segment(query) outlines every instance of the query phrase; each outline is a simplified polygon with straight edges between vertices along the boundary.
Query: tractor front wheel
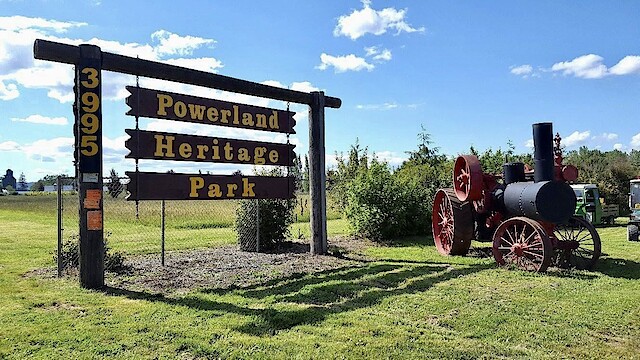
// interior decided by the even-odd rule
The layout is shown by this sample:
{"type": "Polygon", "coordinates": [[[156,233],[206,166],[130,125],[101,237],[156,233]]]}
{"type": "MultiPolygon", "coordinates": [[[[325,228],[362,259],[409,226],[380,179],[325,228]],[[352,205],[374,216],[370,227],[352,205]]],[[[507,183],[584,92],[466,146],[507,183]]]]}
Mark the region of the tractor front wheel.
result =
{"type": "Polygon", "coordinates": [[[468,202],[462,202],[457,198],[453,189],[439,189],[435,196],[432,211],[432,226],[434,242],[438,251],[444,255],[462,255],[466,254],[470,246],[473,235],[473,229],[474,225],[473,221],[471,204],[468,202]]]}
{"type": "Polygon", "coordinates": [[[540,272],[544,272],[550,264],[552,259],[553,248],[549,237],[541,225],[534,220],[524,217],[513,217],[501,223],[496,230],[493,237],[493,254],[496,261],[501,266],[510,265],[522,270],[540,272]]]}

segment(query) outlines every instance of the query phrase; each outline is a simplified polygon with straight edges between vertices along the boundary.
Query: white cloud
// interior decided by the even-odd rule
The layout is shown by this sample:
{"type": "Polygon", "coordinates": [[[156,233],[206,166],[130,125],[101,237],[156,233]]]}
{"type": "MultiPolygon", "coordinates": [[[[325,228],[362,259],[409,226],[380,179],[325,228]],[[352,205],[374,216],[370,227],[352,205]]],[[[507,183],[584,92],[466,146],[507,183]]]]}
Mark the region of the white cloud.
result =
{"type": "Polygon", "coordinates": [[[290,87],[293,90],[310,93],[313,92],[321,91],[320,89],[314,86],[309,82],[307,81],[303,81],[305,82],[293,82],[290,87]]]}
{"type": "MultiPolygon", "coordinates": [[[[36,89],[46,89],[49,97],[64,103],[73,101],[73,67],[69,65],[33,59],[33,42],[37,38],[74,45],[89,43],[100,46],[103,51],[151,60],[164,62],[214,73],[223,66],[221,61],[211,57],[185,58],[201,47],[214,44],[216,40],[189,36],[180,36],[161,29],[151,35],[154,44],[122,43],[115,41],[94,38],[90,40],[63,38],[57,34],[73,28],[86,25],[86,23],[66,22],[36,18],[16,17],[0,17],[0,100],[8,101],[17,98],[20,94],[20,87],[36,89]]],[[[107,100],[121,100],[126,96],[125,85],[133,84],[133,76],[109,72],[103,72],[103,98],[107,100]]],[[[166,90],[172,91],[173,87],[180,88],[181,84],[167,83],[171,85],[166,90]]]]}
{"type": "Polygon", "coordinates": [[[45,29],[52,30],[58,33],[63,33],[71,28],[76,27],[86,26],[88,23],[80,22],[64,22],[53,20],[49,20],[41,18],[32,18],[21,16],[11,16],[9,17],[0,17],[0,30],[5,30],[16,31],[28,29],[45,29]]]}
{"type": "Polygon", "coordinates": [[[516,75],[521,76],[525,76],[530,74],[533,72],[533,68],[531,65],[525,64],[526,65],[515,66],[515,65],[510,67],[510,73],[516,75]]]}
{"type": "Polygon", "coordinates": [[[616,75],[640,74],[640,56],[627,56],[620,60],[617,64],[610,68],[610,73],[616,75]]]}
{"type": "Polygon", "coordinates": [[[57,117],[53,118],[35,114],[29,116],[25,118],[12,118],[11,120],[15,122],[26,122],[39,124],[58,125],[64,125],[68,124],[68,119],[65,117],[57,117]]]}
{"type": "Polygon", "coordinates": [[[70,137],[60,137],[58,138],[38,140],[32,143],[22,146],[21,149],[29,158],[45,162],[55,162],[63,160],[61,159],[69,160],[73,155],[73,151],[74,139],[70,137]]]}
{"type": "Polygon", "coordinates": [[[365,47],[365,56],[370,57],[372,57],[374,61],[375,60],[381,62],[386,62],[391,60],[392,58],[392,54],[390,50],[389,49],[385,49],[381,50],[376,46],[371,46],[373,47],[365,47]]]}
{"type": "Polygon", "coordinates": [[[529,139],[525,142],[524,146],[528,148],[533,149],[534,147],[534,143],[533,139],[529,139]]]}
{"type": "Polygon", "coordinates": [[[586,130],[588,131],[578,132],[580,131],[575,131],[571,134],[562,140],[564,145],[567,147],[575,146],[583,144],[590,136],[590,131],[586,130]]]}
{"type": "Polygon", "coordinates": [[[373,154],[370,158],[375,157],[379,160],[388,163],[390,166],[395,167],[399,167],[403,162],[407,160],[407,157],[399,155],[395,152],[389,151],[380,151],[382,152],[377,152],[373,154]]]}
{"type": "Polygon", "coordinates": [[[619,143],[617,143],[613,145],[613,149],[621,151],[625,151],[626,149],[626,148],[623,144],[619,143]]]}
{"type": "Polygon", "coordinates": [[[362,104],[356,105],[356,108],[360,110],[389,110],[398,108],[399,106],[397,103],[393,102],[384,102],[386,103],[378,104],[362,104]]]}
{"type": "Polygon", "coordinates": [[[19,151],[21,150],[21,146],[16,142],[12,141],[8,141],[0,143],[0,151],[19,151]]]}
{"type": "Polygon", "coordinates": [[[597,79],[606,76],[608,71],[606,66],[603,63],[603,57],[593,54],[588,54],[576,58],[570,61],[557,63],[552,66],[551,71],[561,71],[565,75],[572,75],[576,77],[588,79],[597,79]]]}
{"type": "Polygon", "coordinates": [[[598,137],[600,138],[607,141],[612,141],[617,139],[618,138],[618,134],[612,133],[605,133],[607,132],[603,133],[598,137]]]}
{"type": "Polygon", "coordinates": [[[355,40],[367,34],[380,35],[385,33],[389,30],[395,30],[397,35],[403,32],[411,33],[414,32],[425,32],[425,27],[414,28],[405,21],[407,9],[398,10],[394,8],[387,8],[380,10],[371,9],[371,0],[362,0],[363,8],[360,10],[354,10],[348,15],[343,15],[338,18],[338,23],[334,30],[334,36],[345,36],[355,40]]]}
{"type": "Polygon", "coordinates": [[[336,73],[340,73],[348,71],[359,71],[363,70],[372,71],[376,67],[372,64],[369,64],[364,58],[358,57],[352,54],[344,56],[334,56],[323,53],[321,55],[321,64],[316,67],[321,70],[325,70],[330,67],[334,67],[336,73]]]}
{"type": "Polygon", "coordinates": [[[571,75],[579,78],[590,79],[599,79],[607,76],[614,75],[622,76],[623,75],[640,74],[640,56],[630,55],[623,58],[615,65],[609,68],[603,63],[604,58],[598,55],[592,54],[588,54],[576,58],[570,61],[556,63],[551,67],[551,71],[560,72],[564,75],[571,75]]]}
{"type": "Polygon", "coordinates": [[[193,51],[205,45],[213,45],[216,40],[190,36],[182,36],[163,30],[159,30],[151,34],[151,38],[159,42],[159,45],[155,48],[159,55],[181,55],[179,56],[191,55],[193,51]]]}
{"type": "Polygon", "coordinates": [[[20,93],[17,88],[16,84],[10,83],[6,85],[5,85],[3,81],[0,81],[0,100],[11,100],[16,98],[19,97],[20,93]]]}
{"type": "Polygon", "coordinates": [[[640,150],[640,133],[639,133],[635,135],[634,135],[631,140],[631,144],[632,148],[640,150]]]}

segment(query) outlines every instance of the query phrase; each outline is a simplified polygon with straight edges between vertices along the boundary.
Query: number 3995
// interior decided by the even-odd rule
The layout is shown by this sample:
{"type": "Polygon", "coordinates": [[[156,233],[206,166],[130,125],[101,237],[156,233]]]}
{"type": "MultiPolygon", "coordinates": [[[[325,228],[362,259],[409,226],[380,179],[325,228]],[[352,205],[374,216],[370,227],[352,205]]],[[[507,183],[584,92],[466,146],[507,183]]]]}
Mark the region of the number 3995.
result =
{"type": "MultiPolygon", "coordinates": [[[[100,120],[96,113],[100,107],[100,97],[95,92],[89,91],[84,91],[81,96],[80,103],[82,114],[80,121],[81,138],[80,140],[81,154],[87,156],[93,156],[97,154],[99,150],[97,142],[98,139],[96,133],[100,128],[100,120]]],[[[87,89],[94,89],[98,87],[100,82],[97,69],[88,67],[81,70],[81,74],[86,75],[86,79],[81,81],[81,86],[87,89]]]]}

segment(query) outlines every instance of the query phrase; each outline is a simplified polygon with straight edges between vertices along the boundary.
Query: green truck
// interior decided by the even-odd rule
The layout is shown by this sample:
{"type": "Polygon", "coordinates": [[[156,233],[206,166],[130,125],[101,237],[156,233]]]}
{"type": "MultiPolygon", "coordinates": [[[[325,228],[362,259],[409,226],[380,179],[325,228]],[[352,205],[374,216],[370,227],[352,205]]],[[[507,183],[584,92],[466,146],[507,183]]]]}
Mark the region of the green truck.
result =
{"type": "Polygon", "coordinates": [[[629,222],[627,226],[627,237],[629,241],[639,241],[640,215],[640,178],[638,179],[634,179],[630,181],[629,206],[631,213],[629,218],[629,222]]]}
{"type": "Polygon", "coordinates": [[[575,184],[571,186],[575,193],[577,199],[576,206],[575,215],[581,217],[594,225],[610,224],[610,225],[614,224],[614,220],[619,216],[619,209],[618,205],[609,205],[604,203],[604,199],[600,195],[597,186],[594,184],[575,184]]]}

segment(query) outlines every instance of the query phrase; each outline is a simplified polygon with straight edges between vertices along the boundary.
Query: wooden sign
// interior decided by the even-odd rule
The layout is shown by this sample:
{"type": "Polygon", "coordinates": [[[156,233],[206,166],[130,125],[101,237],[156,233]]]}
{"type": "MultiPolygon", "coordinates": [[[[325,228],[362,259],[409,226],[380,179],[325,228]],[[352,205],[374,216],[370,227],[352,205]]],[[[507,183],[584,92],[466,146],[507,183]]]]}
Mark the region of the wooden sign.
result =
{"type": "Polygon", "coordinates": [[[126,185],[129,192],[128,200],[214,200],[237,199],[285,199],[294,197],[295,184],[292,177],[269,177],[234,175],[213,175],[141,172],[125,172],[131,181],[126,185]]]}
{"type": "Polygon", "coordinates": [[[285,133],[295,133],[294,127],[296,122],[293,117],[296,113],[288,111],[233,103],[224,101],[130,86],[125,87],[131,94],[126,100],[127,105],[132,108],[125,114],[135,116],[173,120],[196,123],[285,133]]]}
{"type": "Polygon", "coordinates": [[[295,155],[293,150],[296,145],[243,140],[168,133],[164,133],[130,129],[124,129],[130,137],[125,143],[126,148],[132,152],[125,158],[187,161],[243,164],[292,166],[295,155]]]}
{"type": "Polygon", "coordinates": [[[102,131],[101,82],[100,59],[82,57],[77,65],[76,76],[76,121],[75,126],[77,162],[78,170],[81,174],[87,173],[96,174],[101,173],[102,165],[102,131]]]}

